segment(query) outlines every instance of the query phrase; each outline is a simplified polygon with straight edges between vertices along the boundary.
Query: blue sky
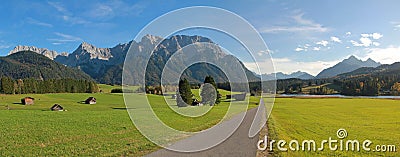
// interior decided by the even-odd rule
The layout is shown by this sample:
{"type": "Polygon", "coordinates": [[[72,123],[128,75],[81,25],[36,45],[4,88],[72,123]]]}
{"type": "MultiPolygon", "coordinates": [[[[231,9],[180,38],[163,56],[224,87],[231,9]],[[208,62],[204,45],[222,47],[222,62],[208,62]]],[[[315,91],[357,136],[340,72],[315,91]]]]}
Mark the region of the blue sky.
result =
{"type": "MultiPolygon", "coordinates": [[[[358,0],[350,1],[341,0],[333,1],[301,0],[295,1],[280,1],[276,0],[258,1],[194,1],[190,2],[182,1],[124,1],[120,0],[108,1],[17,1],[2,1],[0,16],[1,20],[0,31],[0,55],[4,56],[17,45],[27,45],[47,48],[61,52],[72,52],[83,41],[90,43],[98,47],[112,47],[119,43],[124,43],[132,40],[139,31],[147,24],[159,16],[176,9],[192,6],[212,6],[222,8],[233,12],[241,16],[251,23],[261,34],[269,48],[274,61],[276,70],[288,73],[300,70],[308,72],[315,75],[323,69],[330,66],[351,55],[364,59],[371,58],[382,63],[392,63],[400,60],[400,12],[398,8],[400,1],[393,0],[379,1],[358,0]]],[[[211,40],[223,45],[225,38],[216,38],[211,40]]]]}

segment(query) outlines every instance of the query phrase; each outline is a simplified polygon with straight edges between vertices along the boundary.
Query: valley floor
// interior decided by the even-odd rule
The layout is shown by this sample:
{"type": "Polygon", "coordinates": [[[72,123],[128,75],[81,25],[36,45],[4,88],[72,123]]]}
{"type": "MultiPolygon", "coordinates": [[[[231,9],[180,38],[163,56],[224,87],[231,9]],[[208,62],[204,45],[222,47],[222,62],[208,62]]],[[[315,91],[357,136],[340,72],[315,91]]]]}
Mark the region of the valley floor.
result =
{"type": "MultiPolygon", "coordinates": [[[[0,139],[1,143],[0,148],[0,156],[79,156],[142,156],[161,148],[146,139],[133,124],[127,112],[122,94],[100,93],[89,94],[83,93],[59,93],[57,94],[37,94],[15,95],[0,95],[0,139]],[[20,99],[27,96],[35,97],[35,105],[21,105],[20,99]],[[58,111],[50,111],[50,107],[55,104],[59,104],[67,110],[62,112],[58,111]],[[98,104],[90,105],[82,103],[89,97],[95,97],[98,104]]],[[[165,104],[163,96],[153,95],[147,95],[155,112],[159,118],[168,125],[178,130],[189,131],[198,131],[206,129],[220,122],[229,106],[229,101],[222,100],[221,104],[213,107],[203,116],[199,118],[184,117],[177,114],[172,110],[175,106],[169,106],[165,104]]],[[[199,108],[192,107],[179,109],[185,111],[196,110],[199,108]]],[[[255,103],[251,103],[249,107],[256,107],[255,103]]],[[[224,96],[228,92],[221,91],[224,96]]],[[[208,110],[207,106],[199,106],[208,110]]],[[[102,89],[107,93],[108,89],[102,89]]],[[[143,95],[135,95],[139,97],[143,97],[143,95]]]]}
{"type": "MultiPolygon", "coordinates": [[[[125,155],[132,156],[141,156],[156,151],[160,148],[142,136],[132,123],[126,109],[122,95],[106,93],[86,94],[77,93],[73,94],[58,94],[10,95],[0,95],[0,142],[0,156],[75,156],[79,155],[88,156],[121,156],[125,155]],[[30,96],[35,97],[35,105],[27,106],[19,104],[21,97],[30,96]],[[51,112],[50,107],[56,103],[61,105],[69,111],[59,112],[51,112]],[[89,95],[94,97],[98,100],[96,105],[81,104],[89,95]]],[[[376,144],[394,144],[400,148],[400,100],[374,99],[348,99],[336,98],[314,99],[277,98],[268,123],[270,138],[277,140],[282,139],[287,140],[296,139],[300,140],[313,139],[317,141],[331,137],[336,137],[336,131],[341,128],[347,129],[348,135],[347,139],[372,140],[376,144]]],[[[163,100],[162,96],[151,95],[149,98],[155,103],[155,112],[160,113],[160,117],[169,125],[179,130],[196,131],[208,128],[219,122],[223,116],[228,106],[226,101],[212,108],[204,118],[186,118],[178,116],[168,107],[159,102],[163,100]]],[[[274,151],[272,155],[283,156],[313,156],[317,155],[328,156],[334,155],[351,156],[367,155],[372,156],[399,156],[398,152],[389,152],[383,153],[362,151],[358,152],[333,151],[311,152],[282,152],[274,151]]],[[[256,107],[257,98],[252,97],[250,108],[256,107]]]]}

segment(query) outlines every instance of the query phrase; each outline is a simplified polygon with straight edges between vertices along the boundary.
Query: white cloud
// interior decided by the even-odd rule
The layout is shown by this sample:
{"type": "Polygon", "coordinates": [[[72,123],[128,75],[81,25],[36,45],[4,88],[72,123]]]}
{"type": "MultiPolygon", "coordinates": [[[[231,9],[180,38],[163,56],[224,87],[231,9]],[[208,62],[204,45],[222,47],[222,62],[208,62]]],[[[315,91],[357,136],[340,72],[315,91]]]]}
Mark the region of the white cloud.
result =
{"type": "Polygon", "coordinates": [[[360,40],[360,41],[362,45],[363,46],[368,47],[372,44],[372,40],[369,38],[365,37],[361,37],[360,40]]]}
{"type": "Polygon", "coordinates": [[[69,42],[74,42],[81,41],[83,40],[79,37],[74,36],[70,35],[57,32],[53,33],[59,37],[59,38],[46,39],[53,42],[51,43],[54,45],[58,45],[63,44],[69,42]]]}
{"type": "Polygon", "coordinates": [[[329,29],[325,27],[321,24],[315,22],[311,20],[303,18],[304,14],[305,13],[300,13],[298,14],[293,16],[290,18],[294,21],[291,21],[291,25],[283,26],[275,26],[263,28],[260,29],[260,32],[264,33],[268,33],[287,32],[327,32],[329,29]]]}
{"type": "Polygon", "coordinates": [[[95,5],[95,9],[91,10],[90,9],[89,15],[96,18],[101,18],[114,16],[114,11],[110,6],[103,4],[97,4],[99,5],[95,5]]]}
{"type": "Polygon", "coordinates": [[[400,62],[400,46],[394,47],[396,46],[388,46],[390,47],[382,48],[368,48],[366,49],[367,53],[364,58],[365,59],[370,58],[376,61],[380,62],[384,64],[391,64],[395,62],[400,62]]]}
{"type": "Polygon", "coordinates": [[[29,18],[26,19],[28,23],[40,26],[49,27],[53,27],[53,25],[48,23],[42,22],[35,19],[29,17],[29,18]]]}
{"type": "Polygon", "coordinates": [[[373,39],[381,39],[379,38],[383,37],[383,35],[379,33],[373,33],[372,35],[373,39]]]}
{"type": "Polygon", "coordinates": [[[273,52],[274,51],[270,50],[266,49],[268,50],[261,50],[257,53],[265,54],[269,55],[267,54],[272,54],[273,52]]]}
{"type": "Polygon", "coordinates": [[[373,42],[372,44],[375,46],[380,46],[380,43],[378,42],[373,42]]]}
{"type": "Polygon", "coordinates": [[[371,38],[376,40],[381,38],[382,36],[383,38],[383,35],[379,33],[373,33],[371,34],[361,34],[362,37],[366,38],[373,37],[371,38]]]}
{"type": "Polygon", "coordinates": [[[400,22],[398,21],[393,21],[389,23],[393,25],[393,30],[398,31],[396,30],[400,30],[400,22]]]}
{"type": "Polygon", "coordinates": [[[145,7],[144,5],[140,3],[130,4],[124,1],[118,0],[115,0],[111,1],[107,1],[91,5],[93,7],[89,7],[87,12],[83,14],[86,15],[92,18],[96,18],[99,20],[106,20],[112,18],[116,16],[132,16],[130,15],[136,16],[140,15],[143,11],[145,7]]]}
{"type": "Polygon", "coordinates": [[[353,33],[350,32],[346,32],[345,35],[349,36],[353,33]]]}
{"type": "Polygon", "coordinates": [[[11,47],[11,45],[7,43],[3,40],[0,40],[0,49],[7,49],[11,47]]]}
{"type": "Polygon", "coordinates": [[[354,41],[355,40],[350,40],[350,42],[351,42],[353,46],[360,47],[362,46],[367,47],[371,46],[372,42],[373,44],[372,40],[366,37],[361,37],[360,40],[360,42],[354,41]]]}
{"type": "Polygon", "coordinates": [[[364,46],[356,41],[352,40],[349,41],[351,42],[353,46],[358,46],[356,47],[360,46],[364,46]]]}
{"type": "MultiPolygon", "coordinates": [[[[273,61],[276,71],[277,72],[290,73],[298,71],[303,71],[311,74],[315,76],[316,75],[321,71],[324,69],[332,66],[339,62],[339,60],[335,61],[327,61],[329,62],[323,61],[302,62],[300,62],[294,61],[288,58],[274,58],[273,61]]],[[[271,70],[270,64],[269,60],[264,62],[259,62],[258,65],[260,69],[261,73],[272,73],[271,70]]],[[[250,69],[250,70],[255,71],[257,70],[257,66],[253,63],[248,63],[244,62],[245,66],[250,69]]]]}
{"type": "Polygon", "coordinates": [[[321,45],[325,47],[326,46],[327,46],[329,42],[325,40],[323,40],[315,43],[318,45],[321,45]]]}
{"type": "Polygon", "coordinates": [[[48,2],[49,5],[53,7],[59,12],[63,15],[59,16],[62,20],[71,24],[90,24],[91,22],[82,18],[82,17],[75,16],[74,14],[64,7],[62,3],[58,2],[48,2]]]}
{"type": "Polygon", "coordinates": [[[55,8],[57,11],[64,13],[68,13],[67,9],[65,9],[63,5],[61,3],[53,2],[48,2],[48,4],[55,8]]]}
{"type": "Polygon", "coordinates": [[[359,41],[350,40],[350,43],[354,46],[359,47],[363,46],[365,47],[376,46],[380,46],[380,43],[373,40],[377,40],[383,37],[383,35],[379,33],[373,33],[371,34],[361,34],[361,39],[360,37],[359,41]]]}
{"type": "Polygon", "coordinates": [[[313,47],[314,52],[315,51],[317,51],[321,50],[321,47],[313,47]]]}
{"type": "Polygon", "coordinates": [[[294,50],[297,52],[302,51],[306,50],[305,49],[298,47],[294,50]]]}
{"type": "Polygon", "coordinates": [[[366,38],[370,37],[370,34],[361,34],[362,37],[366,38]]]}
{"type": "Polygon", "coordinates": [[[343,43],[342,42],[338,37],[333,36],[329,38],[331,39],[331,41],[339,43],[343,43]]]}
{"type": "Polygon", "coordinates": [[[90,24],[91,22],[79,17],[65,15],[61,17],[63,18],[62,19],[65,21],[70,23],[71,24],[90,24]]]}
{"type": "Polygon", "coordinates": [[[0,49],[6,49],[12,47],[9,45],[0,45],[0,49]]]}

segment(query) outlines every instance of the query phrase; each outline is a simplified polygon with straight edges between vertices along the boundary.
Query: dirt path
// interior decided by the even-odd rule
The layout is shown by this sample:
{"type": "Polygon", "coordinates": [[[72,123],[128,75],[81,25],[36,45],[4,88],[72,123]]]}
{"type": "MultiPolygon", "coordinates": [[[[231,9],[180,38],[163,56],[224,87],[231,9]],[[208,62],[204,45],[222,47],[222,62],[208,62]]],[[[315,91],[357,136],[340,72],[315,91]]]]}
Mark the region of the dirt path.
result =
{"type": "MultiPolygon", "coordinates": [[[[248,137],[250,127],[257,110],[257,107],[248,111],[241,124],[238,128],[228,139],[216,146],[210,149],[202,151],[191,153],[187,153],[177,152],[165,149],[161,149],[146,156],[151,157],[172,157],[201,156],[221,156],[228,157],[226,156],[233,157],[247,157],[256,156],[257,152],[257,148],[256,145],[259,139],[259,135],[252,138],[248,137]]],[[[195,137],[190,137],[190,138],[180,141],[175,145],[191,145],[191,143],[195,144],[199,140],[195,137]]],[[[228,121],[223,123],[229,123],[228,121]]]]}

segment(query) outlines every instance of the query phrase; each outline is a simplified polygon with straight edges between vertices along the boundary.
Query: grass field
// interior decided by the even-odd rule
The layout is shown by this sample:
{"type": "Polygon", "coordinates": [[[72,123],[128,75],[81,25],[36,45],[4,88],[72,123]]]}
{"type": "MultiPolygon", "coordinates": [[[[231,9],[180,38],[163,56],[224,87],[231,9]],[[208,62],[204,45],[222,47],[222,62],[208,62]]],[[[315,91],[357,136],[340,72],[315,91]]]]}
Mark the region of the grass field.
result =
{"type": "MultiPolygon", "coordinates": [[[[14,95],[0,95],[0,139],[1,143],[0,148],[0,156],[78,156],[98,156],[102,155],[107,156],[121,156],[125,155],[134,156],[141,156],[156,150],[160,148],[142,136],[132,123],[124,105],[122,94],[117,94],[105,93],[114,88],[120,88],[113,86],[101,85],[103,93],[88,94],[80,93],[44,94],[14,95]],[[20,104],[20,99],[26,96],[31,96],[35,98],[35,105],[25,106],[20,104]],[[61,105],[68,111],[60,112],[54,112],[50,111],[50,107],[56,103],[61,105]],[[97,104],[93,105],[88,105],[81,102],[90,96],[94,96],[97,100],[97,104]]],[[[180,116],[164,103],[164,97],[155,95],[148,95],[154,110],[160,119],[173,128],[186,131],[199,131],[210,127],[219,122],[224,115],[229,103],[224,101],[220,104],[213,107],[205,116],[193,118],[180,116]]],[[[255,102],[252,102],[250,106],[255,107],[255,102]]],[[[225,90],[221,93],[228,93],[225,90]]],[[[258,99],[252,98],[253,101],[258,99]]]]}
{"type": "MultiPolygon", "coordinates": [[[[308,152],[310,151],[292,151],[282,152],[277,149],[275,144],[273,156],[362,156],[400,156],[399,150],[400,146],[400,100],[376,99],[341,99],[337,98],[321,99],[278,98],[275,102],[274,108],[268,122],[269,132],[269,138],[277,141],[282,140],[288,141],[295,140],[301,141],[306,140],[315,140],[319,147],[322,140],[328,140],[329,136],[334,139],[338,139],[336,133],[338,129],[343,128],[347,130],[348,136],[343,140],[358,140],[362,142],[367,139],[374,143],[369,147],[374,150],[376,145],[396,145],[397,152],[370,152],[362,150],[362,146],[360,152],[334,151],[330,151],[327,144],[324,151],[308,152]]],[[[288,148],[288,143],[285,147],[288,148]]]]}
{"type": "MultiPolygon", "coordinates": [[[[121,156],[125,155],[134,156],[139,156],[147,154],[160,148],[142,136],[132,123],[127,113],[122,94],[111,94],[106,92],[119,87],[102,85],[103,93],[87,94],[77,93],[18,95],[0,95],[0,142],[0,156],[80,156],[121,156]],[[35,97],[35,105],[27,106],[19,104],[21,97],[30,96],[35,97]],[[56,103],[60,104],[69,111],[63,112],[51,112],[49,108],[56,103]],[[93,95],[99,102],[95,105],[87,105],[80,102],[93,95]],[[6,110],[8,105],[11,110],[6,110]]],[[[268,122],[270,139],[279,140],[290,140],[295,139],[300,141],[312,139],[318,142],[331,137],[336,138],[336,131],[340,128],[346,129],[348,133],[347,139],[370,140],[377,144],[394,144],[400,148],[400,100],[368,99],[311,99],[277,98],[273,111],[268,122]]],[[[209,128],[220,121],[228,107],[229,102],[223,99],[221,104],[213,107],[208,113],[201,117],[184,117],[175,113],[172,109],[185,110],[193,110],[200,109],[195,107],[179,108],[165,104],[163,96],[149,95],[152,106],[158,117],[168,125],[178,130],[191,131],[197,131],[209,128]]],[[[313,156],[317,155],[328,156],[358,156],[362,155],[377,156],[397,156],[400,154],[391,152],[383,153],[361,151],[360,153],[340,151],[304,152],[284,152],[274,151],[274,156],[313,156]]],[[[251,97],[249,108],[256,107],[258,101],[257,97],[251,97]]],[[[219,92],[224,95],[229,94],[226,90],[219,92]]],[[[196,96],[199,90],[194,90],[196,96]]]]}

